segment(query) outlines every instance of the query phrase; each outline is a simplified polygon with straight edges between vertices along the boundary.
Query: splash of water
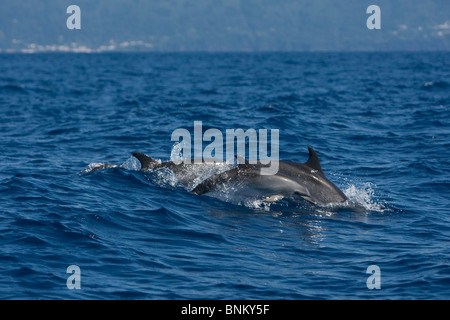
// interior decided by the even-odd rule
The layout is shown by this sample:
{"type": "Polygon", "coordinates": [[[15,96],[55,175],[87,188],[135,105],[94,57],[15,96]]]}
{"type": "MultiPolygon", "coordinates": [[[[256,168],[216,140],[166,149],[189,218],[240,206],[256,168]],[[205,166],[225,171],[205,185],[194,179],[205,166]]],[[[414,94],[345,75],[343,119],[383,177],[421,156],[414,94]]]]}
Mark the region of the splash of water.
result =
{"type": "Polygon", "coordinates": [[[119,167],[121,167],[128,170],[136,171],[140,170],[141,165],[137,158],[133,157],[135,156],[131,156],[119,167]]]}
{"type": "Polygon", "coordinates": [[[179,142],[175,142],[171,150],[170,161],[171,161],[176,164],[179,164],[184,161],[182,150],[183,150],[183,145],[179,142]]]}
{"type": "MultiPolygon", "coordinates": [[[[188,180],[188,183],[183,186],[189,191],[193,190],[195,187],[206,179],[212,176],[229,170],[235,167],[235,164],[228,164],[224,162],[218,162],[214,163],[187,164],[183,164],[185,167],[185,171],[183,174],[187,175],[191,178],[182,180],[188,180]]],[[[171,152],[170,161],[176,164],[181,164],[184,160],[182,152],[182,143],[176,142],[173,146],[171,152]]]]}
{"type": "Polygon", "coordinates": [[[375,194],[375,187],[371,182],[366,182],[359,185],[351,184],[343,191],[349,200],[349,203],[354,204],[363,208],[368,211],[385,212],[386,208],[385,204],[380,201],[375,194]]]}
{"type": "Polygon", "coordinates": [[[146,176],[152,181],[158,185],[163,188],[172,189],[173,189],[179,186],[179,181],[175,173],[169,169],[167,168],[157,168],[159,169],[151,170],[147,171],[145,175],[146,176]]]}

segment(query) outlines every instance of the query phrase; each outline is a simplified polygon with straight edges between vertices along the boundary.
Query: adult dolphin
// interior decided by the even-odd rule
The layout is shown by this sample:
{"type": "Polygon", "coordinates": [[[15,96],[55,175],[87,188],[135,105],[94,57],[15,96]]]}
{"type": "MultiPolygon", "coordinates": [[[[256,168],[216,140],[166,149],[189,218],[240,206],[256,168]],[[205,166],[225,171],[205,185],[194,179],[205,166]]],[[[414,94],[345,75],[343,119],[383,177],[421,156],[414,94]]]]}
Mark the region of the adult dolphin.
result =
{"type": "Polygon", "coordinates": [[[259,163],[254,165],[246,161],[235,168],[213,176],[207,179],[195,187],[191,192],[195,194],[203,194],[217,190],[225,185],[229,189],[230,184],[239,192],[248,192],[249,188],[253,194],[258,194],[264,198],[268,202],[273,202],[283,198],[298,195],[304,199],[314,204],[325,205],[332,203],[341,203],[347,200],[345,194],[327,178],[322,170],[319,159],[315,151],[312,147],[308,147],[309,153],[308,161],[304,163],[296,163],[288,161],[279,161],[279,169],[277,173],[273,175],[261,175],[261,168],[263,165],[259,163]]]}

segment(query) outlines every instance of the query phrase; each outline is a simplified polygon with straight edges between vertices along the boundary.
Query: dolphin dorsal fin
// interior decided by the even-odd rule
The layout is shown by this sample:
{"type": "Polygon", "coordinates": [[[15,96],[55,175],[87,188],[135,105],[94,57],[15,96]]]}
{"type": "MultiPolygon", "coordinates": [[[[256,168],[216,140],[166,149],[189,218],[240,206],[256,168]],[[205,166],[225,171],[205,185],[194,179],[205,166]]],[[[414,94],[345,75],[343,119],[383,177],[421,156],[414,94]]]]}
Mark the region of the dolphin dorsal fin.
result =
{"type": "Polygon", "coordinates": [[[238,164],[244,164],[248,165],[249,163],[249,161],[245,158],[239,155],[235,155],[235,157],[238,161],[238,164]]]}
{"type": "Polygon", "coordinates": [[[317,170],[322,173],[323,173],[320,163],[319,159],[315,151],[312,147],[308,146],[309,153],[309,157],[307,162],[304,164],[315,170],[317,170]]]}
{"type": "Polygon", "coordinates": [[[159,165],[159,162],[156,160],[142,153],[134,152],[131,154],[138,159],[141,164],[141,170],[155,169],[155,167],[159,165]]]}

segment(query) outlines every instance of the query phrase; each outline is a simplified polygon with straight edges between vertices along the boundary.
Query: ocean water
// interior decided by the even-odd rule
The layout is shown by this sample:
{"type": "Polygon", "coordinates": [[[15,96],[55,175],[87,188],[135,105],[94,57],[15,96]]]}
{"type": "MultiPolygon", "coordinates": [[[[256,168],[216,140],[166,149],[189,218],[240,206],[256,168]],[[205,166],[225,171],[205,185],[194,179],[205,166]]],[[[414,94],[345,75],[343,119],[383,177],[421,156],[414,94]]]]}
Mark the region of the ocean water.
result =
{"type": "Polygon", "coordinates": [[[0,60],[0,299],[450,299],[450,53],[283,53],[249,54],[2,54],[0,60]],[[142,171],[130,152],[142,152],[165,162],[177,153],[170,135],[177,127],[193,131],[194,121],[202,121],[203,129],[279,129],[280,160],[307,161],[307,146],[313,146],[319,156],[324,172],[350,199],[349,205],[323,207],[300,205],[287,201],[270,204],[253,201],[234,203],[223,196],[194,195],[180,185],[170,170],[142,171]],[[121,167],[92,171],[94,165],[111,162],[121,167]],[[67,267],[77,265],[81,273],[67,273],[67,267]],[[379,273],[367,273],[370,265],[378,265],[379,273]],[[373,278],[379,282],[379,288],[370,289],[373,278]],[[81,286],[71,290],[67,283],[81,286]]]}

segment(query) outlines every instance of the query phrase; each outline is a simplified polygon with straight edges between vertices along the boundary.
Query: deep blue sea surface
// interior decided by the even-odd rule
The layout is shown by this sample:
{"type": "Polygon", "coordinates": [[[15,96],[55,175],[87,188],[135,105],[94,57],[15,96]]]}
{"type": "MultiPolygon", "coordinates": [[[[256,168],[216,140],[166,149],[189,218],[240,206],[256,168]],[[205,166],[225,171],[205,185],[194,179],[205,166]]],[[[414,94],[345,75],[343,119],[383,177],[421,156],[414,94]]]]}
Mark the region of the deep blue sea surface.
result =
{"type": "Polygon", "coordinates": [[[0,299],[444,299],[450,299],[450,53],[268,53],[264,54],[2,54],[0,60],[0,299]],[[192,132],[195,121],[202,121],[203,129],[279,129],[280,159],[304,163],[308,156],[307,146],[314,146],[325,173],[348,197],[352,205],[329,207],[296,205],[290,202],[263,204],[257,201],[237,204],[205,195],[194,195],[179,185],[170,170],[140,171],[139,163],[130,153],[138,150],[163,161],[169,160],[174,146],[171,135],[176,128],[185,128],[192,132]],[[373,264],[379,267],[380,289],[369,289],[367,268],[373,264]],[[67,267],[78,265],[80,289],[69,289],[67,267]],[[91,171],[99,163],[114,163],[122,167],[91,171]]]}

